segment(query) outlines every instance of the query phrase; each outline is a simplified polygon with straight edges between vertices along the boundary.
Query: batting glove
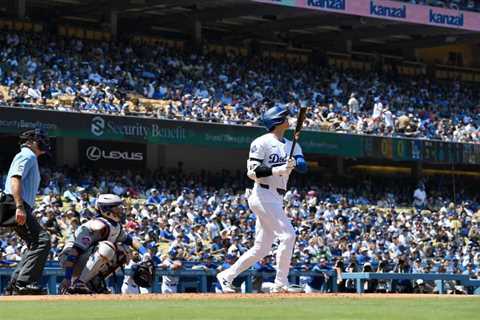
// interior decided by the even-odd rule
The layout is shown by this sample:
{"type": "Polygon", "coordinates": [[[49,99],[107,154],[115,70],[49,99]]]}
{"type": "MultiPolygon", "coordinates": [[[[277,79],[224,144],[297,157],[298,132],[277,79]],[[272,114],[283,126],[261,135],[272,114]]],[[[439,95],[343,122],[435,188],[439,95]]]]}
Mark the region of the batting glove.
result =
{"type": "Polygon", "coordinates": [[[273,167],[272,170],[272,175],[276,176],[280,176],[289,175],[291,172],[295,167],[296,162],[295,161],[293,158],[289,158],[286,164],[282,165],[283,166],[273,167]]]}

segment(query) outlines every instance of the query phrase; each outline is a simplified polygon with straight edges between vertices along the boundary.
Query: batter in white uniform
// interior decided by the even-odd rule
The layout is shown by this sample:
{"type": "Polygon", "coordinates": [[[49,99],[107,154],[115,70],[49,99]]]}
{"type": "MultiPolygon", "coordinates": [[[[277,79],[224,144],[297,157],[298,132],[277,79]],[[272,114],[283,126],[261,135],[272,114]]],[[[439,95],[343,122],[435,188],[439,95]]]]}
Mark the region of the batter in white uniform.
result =
{"type": "Polygon", "coordinates": [[[292,142],[283,137],[285,132],[289,127],[288,117],[289,113],[288,109],[283,107],[274,107],[267,110],[262,117],[263,122],[269,133],[265,134],[254,140],[251,144],[247,168],[247,174],[249,178],[255,181],[254,187],[248,199],[249,208],[256,214],[256,233],[254,246],[242,255],[233,266],[217,275],[218,280],[224,293],[232,293],[237,291],[232,282],[239,274],[246,270],[269,253],[276,237],[280,242],[276,253],[277,271],[273,292],[288,292],[288,276],[295,239],[295,231],[283,209],[283,195],[285,194],[290,173],[295,168],[298,172],[304,173],[308,170],[300,146],[296,143],[293,158],[289,158],[292,142]]]}

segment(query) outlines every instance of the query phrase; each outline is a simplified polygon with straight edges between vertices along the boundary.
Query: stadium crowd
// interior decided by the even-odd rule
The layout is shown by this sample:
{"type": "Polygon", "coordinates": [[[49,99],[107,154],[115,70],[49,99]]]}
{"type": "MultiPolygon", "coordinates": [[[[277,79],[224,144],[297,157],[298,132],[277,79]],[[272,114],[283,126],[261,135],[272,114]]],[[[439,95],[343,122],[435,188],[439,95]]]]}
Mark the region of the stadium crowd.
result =
{"type": "Polygon", "coordinates": [[[350,133],[398,136],[476,143],[480,142],[479,93],[473,85],[459,82],[443,82],[423,77],[410,78],[391,72],[339,70],[322,64],[279,61],[257,55],[246,57],[228,55],[222,56],[194,53],[187,50],[172,50],[164,47],[128,42],[103,42],[64,38],[48,33],[24,33],[0,32],[0,105],[11,105],[21,107],[34,107],[67,111],[124,115],[251,125],[257,124],[259,116],[267,107],[275,104],[288,105],[295,113],[303,104],[310,108],[305,125],[311,129],[350,133]]]}
{"type": "MultiPolygon", "coordinates": [[[[467,274],[474,278],[480,278],[480,201],[466,192],[470,189],[458,190],[456,202],[440,190],[447,186],[445,181],[433,181],[425,186],[422,182],[411,190],[394,178],[390,181],[363,180],[327,181],[323,179],[293,177],[298,188],[288,191],[285,197],[285,209],[295,228],[297,237],[292,266],[297,269],[318,271],[318,275],[299,279],[317,290],[325,290],[331,270],[336,270],[339,275],[338,282],[341,291],[354,291],[355,284],[342,279],[342,272],[363,271],[414,273],[444,273],[467,274]]],[[[221,173],[217,174],[186,174],[180,169],[144,175],[132,172],[94,171],[84,168],[71,169],[57,168],[43,171],[43,177],[49,177],[42,186],[35,213],[43,225],[52,234],[52,247],[49,260],[56,260],[64,244],[72,238],[76,227],[96,215],[95,202],[98,194],[109,192],[124,196],[127,214],[125,229],[143,242],[158,265],[167,261],[180,260],[188,267],[210,269],[225,268],[253,244],[255,218],[249,209],[244,194],[247,181],[242,174],[221,173]]],[[[4,232],[0,237],[0,266],[12,266],[22,253],[22,241],[4,232]]],[[[409,281],[395,283],[395,289],[384,283],[368,283],[368,290],[374,291],[433,292],[435,285],[426,283],[413,283],[409,281]]],[[[272,271],[276,259],[273,254],[254,266],[258,271],[272,271]]],[[[464,291],[453,283],[451,290],[464,291]]],[[[0,182],[6,178],[3,172],[0,182]]]]}

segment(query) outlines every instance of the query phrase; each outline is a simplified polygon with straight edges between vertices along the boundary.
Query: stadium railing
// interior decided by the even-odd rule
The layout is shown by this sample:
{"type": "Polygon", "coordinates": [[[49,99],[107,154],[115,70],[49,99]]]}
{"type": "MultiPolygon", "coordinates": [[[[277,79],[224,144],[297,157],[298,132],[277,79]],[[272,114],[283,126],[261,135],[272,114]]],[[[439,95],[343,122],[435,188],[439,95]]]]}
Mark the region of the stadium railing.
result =
{"type": "MultiPolygon", "coordinates": [[[[446,294],[446,289],[445,282],[454,281],[465,287],[472,287],[474,290],[474,294],[480,294],[480,280],[470,279],[468,275],[450,274],[417,274],[395,273],[370,273],[359,272],[355,273],[342,273],[341,277],[345,280],[353,280],[355,284],[356,293],[363,293],[365,281],[374,280],[394,281],[395,280],[416,280],[421,279],[425,281],[435,281],[439,294],[446,294]]],[[[212,288],[207,287],[209,283],[215,282],[216,270],[184,270],[176,271],[157,269],[155,275],[155,280],[152,289],[152,293],[160,293],[161,277],[166,275],[178,277],[182,279],[179,284],[179,292],[183,292],[188,288],[193,289],[194,292],[209,292],[212,288]]],[[[44,281],[48,289],[49,294],[58,294],[58,286],[63,278],[64,272],[61,268],[55,267],[47,267],[44,271],[44,281]]],[[[245,282],[245,292],[250,293],[253,287],[253,280],[255,276],[271,276],[275,273],[263,273],[250,270],[241,274],[240,278],[245,282]]],[[[326,283],[326,292],[338,293],[337,280],[337,276],[335,271],[327,270],[323,273],[327,273],[329,277],[326,283]]],[[[13,271],[13,268],[0,268],[0,293],[4,293],[3,292],[13,271]]],[[[298,283],[299,277],[306,276],[320,276],[319,272],[291,270],[290,275],[291,283],[298,283]]],[[[113,288],[115,293],[120,293],[120,289],[123,281],[123,274],[119,273],[110,278],[109,287],[113,288]]],[[[124,274],[130,274],[130,270],[126,269],[124,274]]]]}
{"type": "Polygon", "coordinates": [[[470,279],[468,275],[456,274],[448,274],[426,273],[422,274],[404,273],[369,273],[359,272],[357,273],[343,273],[341,278],[348,280],[355,280],[356,293],[363,293],[365,288],[364,283],[369,280],[384,280],[388,281],[397,280],[414,280],[435,281],[435,283],[438,287],[438,292],[441,294],[446,294],[446,289],[445,282],[450,281],[454,281],[465,287],[473,287],[475,288],[480,287],[480,280],[470,279]]]}

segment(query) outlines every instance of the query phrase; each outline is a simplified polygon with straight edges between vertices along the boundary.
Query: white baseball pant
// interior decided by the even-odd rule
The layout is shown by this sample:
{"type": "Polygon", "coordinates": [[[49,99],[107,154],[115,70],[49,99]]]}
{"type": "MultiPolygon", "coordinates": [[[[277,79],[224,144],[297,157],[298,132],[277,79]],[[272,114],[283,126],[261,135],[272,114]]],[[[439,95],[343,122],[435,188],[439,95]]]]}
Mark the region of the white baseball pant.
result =
{"type": "Polygon", "coordinates": [[[126,282],[125,281],[122,285],[121,290],[122,294],[145,294],[149,293],[149,290],[147,288],[143,288],[133,284],[126,282]]]}
{"type": "Polygon", "coordinates": [[[167,285],[163,283],[162,282],[161,289],[162,294],[170,294],[177,293],[177,285],[167,285]]]}
{"type": "Polygon", "coordinates": [[[280,286],[288,286],[288,276],[296,235],[293,227],[286,215],[283,209],[283,202],[278,200],[278,194],[273,198],[272,191],[255,187],[252,194],[248,199],[249,206],[256,216],[256,232],[254,246],[243,254],[233,265],[222,273],[226,280],[231,282],[241,273],[268,254],[271,250],[274,239],[277,237],[280,241],[276,254],[276,259],[277,263],[276,268],[277,271],[275,281],[275,285],[280,286]]]}

